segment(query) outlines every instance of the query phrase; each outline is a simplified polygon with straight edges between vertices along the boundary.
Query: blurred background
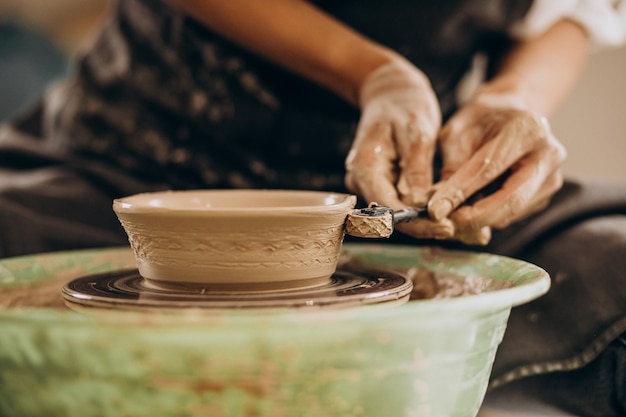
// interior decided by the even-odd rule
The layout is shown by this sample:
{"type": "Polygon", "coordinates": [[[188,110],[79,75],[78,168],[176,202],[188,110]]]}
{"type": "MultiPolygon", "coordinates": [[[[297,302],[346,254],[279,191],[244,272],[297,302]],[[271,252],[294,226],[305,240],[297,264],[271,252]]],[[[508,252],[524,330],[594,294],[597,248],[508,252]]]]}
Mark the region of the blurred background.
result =
{"type": "Polygon", "coordinates": [[[571,95],[554,115],[551,120],[553,131],[568,149],[568,158],[565,164],[565,172],[575,175],[581,175],[600,179],[626,182],[626,47],[613,50],[608,50],[592,55],[579,83],[571,95]]]}
{"type": "Polygon", "coordinates": [[[97,31],[106,15],[107,8],[110,0],[0,0],[0,121],[21,111],[38,98],[52,80],[62,77],[70,70],[71,61],[81,48],[86,47],[97,31]]]}
{"type": "MultiPolygon", "coordinates": [[[[71,67],[71,61],[81,49],[87,47],[105,18],[111,0],[0,0],[0,121],[28,107],[52,81],[64,76],[71,67]]],[[[568,99],[551,120],[553,131],[568,149],[568,159],[565,166],[566,174],[626,182],[626,48],[598,52],[593,56],[583,74],[581,81],[568,99]]]]}

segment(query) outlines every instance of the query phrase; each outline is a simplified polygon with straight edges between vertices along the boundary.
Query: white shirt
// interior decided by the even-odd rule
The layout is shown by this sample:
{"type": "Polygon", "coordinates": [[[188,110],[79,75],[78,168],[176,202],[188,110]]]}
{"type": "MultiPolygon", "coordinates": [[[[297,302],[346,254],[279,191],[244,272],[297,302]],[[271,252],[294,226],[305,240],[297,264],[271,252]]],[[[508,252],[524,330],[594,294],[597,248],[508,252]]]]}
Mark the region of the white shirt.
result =
{"type": "Polygon", "coordinates": [[[568,19],[578,23],[588,32],[593,51],[626,45],[626,0],[535,0],[525,18],[512,29],[512,36],[521,39],[529,39],[540,35],[550,28],[556,22],[563,19],[568,19]]]}

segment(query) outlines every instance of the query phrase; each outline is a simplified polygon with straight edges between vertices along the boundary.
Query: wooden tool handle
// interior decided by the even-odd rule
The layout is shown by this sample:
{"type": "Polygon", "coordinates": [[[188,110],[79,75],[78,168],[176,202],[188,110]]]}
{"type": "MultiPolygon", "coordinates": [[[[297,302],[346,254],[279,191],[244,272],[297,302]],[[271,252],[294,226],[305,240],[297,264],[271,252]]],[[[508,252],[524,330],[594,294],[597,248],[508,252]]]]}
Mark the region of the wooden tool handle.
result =
{"type": "Polygon", "coordinates": [[[347,217],[345,227],[345,233],[352,236],[364,238],[384,238],[389,237],[392,233],[394,228],[393,217],[393,212],[390,208],[388,211],[383,211],[372,214],[364,209],[355,209],[350,212],[347,217]]]}
{"type": "Polygon", "coordinates": [[[426,207],[416,208],[410,208],[399,210],[394,212],[390,207],[383,206],[379,206],[375,203],[371,203],[367,208],[357,209],[353,210],[348,214],[345,227],[345,232],[352,236],[366,238],[385,238],[390,236],[393,232],[395,224],[412,221],[426,212],[426,207]]]}

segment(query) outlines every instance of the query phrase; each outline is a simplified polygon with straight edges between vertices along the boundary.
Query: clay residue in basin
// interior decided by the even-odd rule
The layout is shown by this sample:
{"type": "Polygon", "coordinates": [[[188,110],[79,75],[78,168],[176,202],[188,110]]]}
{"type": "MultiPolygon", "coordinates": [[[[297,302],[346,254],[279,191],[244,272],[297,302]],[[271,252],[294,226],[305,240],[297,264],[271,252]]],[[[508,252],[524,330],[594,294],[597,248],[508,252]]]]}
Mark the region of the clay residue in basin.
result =
{"type": "MultiPolygon", "coordinates": [[[[488,290],[492,291],[511,287],[512,283],[498,281],[487,277],[476,275],[462,275],[450,273],[437,272],[417,266],[407,268],[397,267],[385,267],[386,270],[401,274],[411,279],[413,283],[413,289],[409,300],[418,300],[452,298],[466,296],[476,295],[484,292],[488,290]]],[[[379,268],[379,266],[370,266],[366,261],[352,257],[349,253],[343,253],[340,261],[340,265],[351,270],[379,268]]]]}
{"type": "Polygon", "coordinates": [[[447,273],[438,273],[424,269],[416,267],[397,271],[409,277],[413,282],[414,287],[410,298],[411,300],[424,299],[435,299],[450,298],[474,295],[482,293],[487,289],[491,290],[509,287],[511,285],[505,284],[498,284],[492,279],[480,276],[464,276],[447,273]]]}

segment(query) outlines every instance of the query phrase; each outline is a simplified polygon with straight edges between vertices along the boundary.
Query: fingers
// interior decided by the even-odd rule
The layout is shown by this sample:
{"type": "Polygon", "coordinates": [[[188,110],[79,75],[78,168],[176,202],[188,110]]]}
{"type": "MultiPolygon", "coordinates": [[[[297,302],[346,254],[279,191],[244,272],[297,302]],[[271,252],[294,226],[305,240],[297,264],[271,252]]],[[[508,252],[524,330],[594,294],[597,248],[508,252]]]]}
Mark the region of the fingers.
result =
{"type": "Polygon", "coordinates": [[[394,147],[389,145],[392,134],[390,125],[383,124],[366,125],[360,125],[353,145],[346,159],[346,173],[345,182],[348,189],[361,196],[367,201],[389,206],[395,209],[403,208],[403,204],[399,200],[395,185],[397,176],[393,163],[397,159],[394,147]]]}
{"type": "Polygon", "coordinates": [[[405,234],[418,238],[445,240],[451,239],[456,240],[469,245],[486,245],[491,240],[491,228],[486,226],[475,229],[469,228],[463,228],[456,225],[453,219],[446,218],[439,221],[435,221],[428,219],[417,219],[410,222],[396,225],[396,229],[405,234]]]}
{"type": "Polygon", "coordinates": [[[493,108],[475,105],[463,109],[453,117],[440,133],[441,149],[443,163],[442,180],[435,188],[429,206],[429,213],[434,220],[449,217],[455,225],[454,239],[471,244],[485,244],[489,241],[492,228],[503,228],[545,207],[554,193],[562,186],[563,180],[560,167],[565,158],[565,150],[552,134],[546,120],[527,111],[513,108],[493,108]],[[470,205],[468,199],[487,187],[497,190],[470,205]],[[500,183],[505,172],[509,175],[500,183]]]}
{"type": "Polygon", "coordinates": [[[399,113],[393,125],[395,146],[398,150],[398,159],[399,177],[397,188],[404,203],[411,205],[421,205],[426,203],[428,198],[428,190],[433,184],[433,168],[432,164],[436,146],[436,141],[441,121],[441,114],[437,103],[433,95],[421,93],[410,98],[412,102],[407,104],[404,113],[399,113]]]}
{"type": "Polygon", "coordinates": [[[472,228],[464,228],[457,225],[454,236],[452,238],[461,242],[468,245],[479,245],[483,246],[488,244],[491,238],[491,228],[487,226],[480,227],[476,229],[472,228]]]}
{"type": "Polygon", "coordinates": [[[520,183],[524,181],[532,181],[526,186],[538,188],[536,182],[543,183],[549,174],[547,166],[550,172],[560,165],[562,160],[560,156],[562,147],[556,139],[552,138],[538,119],[527,113],[516,111],[505,111],[497,133],[492,139],[483,138],[483,143],[468,161],[462,165],[445,181],[440,184],[431,198],[429,206],[429,214],[435,219],[440,219],[447,216],[475,193],[494,181],[516,164],[526,158],[529,162],[529,172],[520,183]],[[540,157],[540,163],[546,166],[537,165],[537,159],[532,160],[527,155],[534,155],[540,157]]]}
{"type": "MultiPolygon", "coordinates": [[[[547,167],[554,167],[554,162],[548,162],[548,158],[541,156],[542,152],[537,152],[518,165],[511,175],[496,192],[480,200],[473,205],[460,208],[450,216],[459,229],[475,229],[486,226],[490,226],[498,229],[503,228],[545,207],[554,193],[562,186],[563,178],[560,169],[555,169],[544,173],[540,172],[547,167]]],[[[551,158],[562,158],[556,150],[551,158]]]]}
{"type": "Polygon", "coordinates": [[[379,126],[364,132],[358,132],[353,146],[346,160],[346,185],[352,191],[359,194],[369,202],[375,201],[380,204],[384,204],[396,209],[407,206],[420,206],[426,204],[430,195],[429,190],[432,185],[432,162],[435,144],[433,138],[424,139],[422,134],[418,133],[418,138],[411,141],[407,155],[398,154],[395,139],[390,137],[391,132],[379,126]]]}
{"type": "Polygon", "coordinates": [[[472,157],[475,149],[479,147],[478,140],[483,137],[483,129],[481,125],[472,124],[472,116],[461,110],[442,128],[439,134],[439,147],[442,164],[440,175],[440,180],[444,181],[448,179],[462,166],[472,157]]]}
{"type": "Polygon", "coordinates": [[[507,169],[507,163],[514,162],[508,157],[504,159],[495,159],[496,157],[490,149],[482,148],[479,152],[474,155],[468,162],[460,167],[448,180],[444,181],[439,184],[430,200],[428,209],[431,217],[437,220],[447,217],[451,212],[462,204],[471,196],[486,185],[493,181],[507,169]]]}
{"type": "Polygon", "coordinates": [[[400,155],[399,165],[400,175],[397,186],[399,192],[402,200],[406,204],[413,206],[420,206],[427,203],[429,196],[428,191],[433,183],[433,174],[432,163],[435,151],[435,141],[436,129],[431,128],[429,133],[422,130],[414,134],[411,130],[402,133],[398,133],[399,141],[404,143],[406,148],[400,155]]]}
{"type": "Polygon", "coordinates": [[[440,126],[441,116],[437,100],[426,76],[410,64],[404,62],[385,66],[369,77],[361,92],[362,112],[354,143],[346,161],[346,185],[352,191],[359,194],[368,201],[387,205],[395,209],[425,203],[432,183],[432,162],[436,144],[436,136],[440,126]]]}
{"type": "MultiPolygon", "coordinates": [[[[545,180],[531,196],[530,187],[526,185],[517,189],[506,182],[501,189],[493,194],[482,199],[470,206],[464,206],[453,212],[450,216],[459,229],[468,229],[473,230],[481,227],[488,226],[498,229],[504,228],[544,208],[549,202],[553,194],[561,187],[563,180],[560,171],[552,174],[545,180]]],[[[509,180],[514,182],[517,180],[512,176],[509,180]]]]}
{"type": "MultiPolygon", "coordinates": [[[[394,119],[392,123],[372,122],[365,111],[359,126],[352,148],[346,160],[346,185],[352,191],[359,194],[368,201],[388,206],[396,210],[412,206],[425,204],[427,200],[427,191],[432,184],[432,159],[435,149],[435,139],[437,128],[432,122],[423,122],[405,112],[404,117],[394,119]]],[[[401,231],[417,238],[447,239],[454,236],[454,226],[448,218],[438,223],[428,219],[418,219],[412,222],[400,224],[396,227],[401,231]]]]}
{"type": "Polygon", "coordinates": [[[444,219],[438,222],[428,219],[419,218],[407,223],[396,224],[395,228],[401,232],[417,238],[439,239],[441,240],[453,238],[455,231],[454,225],[450,219],[444,219]]]}

